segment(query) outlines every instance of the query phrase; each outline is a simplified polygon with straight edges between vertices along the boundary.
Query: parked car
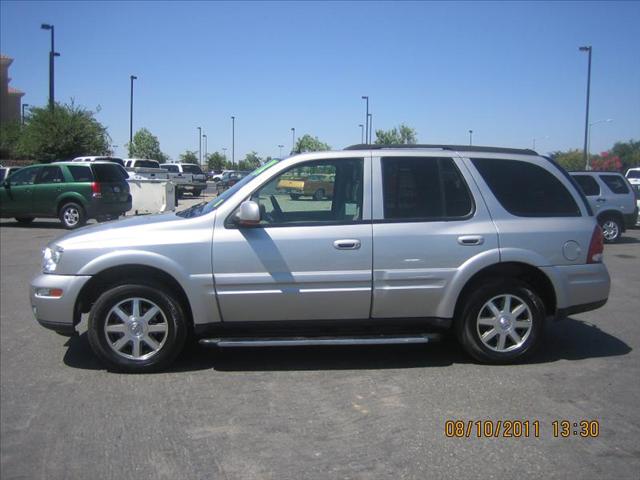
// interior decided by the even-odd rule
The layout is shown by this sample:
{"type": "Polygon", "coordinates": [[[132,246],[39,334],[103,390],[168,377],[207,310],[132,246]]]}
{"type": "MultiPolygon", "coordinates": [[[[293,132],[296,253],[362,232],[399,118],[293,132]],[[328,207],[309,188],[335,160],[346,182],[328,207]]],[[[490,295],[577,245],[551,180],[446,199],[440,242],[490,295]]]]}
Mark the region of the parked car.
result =
{"type": "Polygon", "coordinates": [[[125,159],[124,164],[125,168],[154,168],[158,169],[161,168],[159,162],[155,160],[149,159],[144,159],[134,158],[132,159],[125,159]]]}
{"type": "Polygon", "coordinates": [[[7,178],[12,174],[18,171],[24,167],[0,167],[0,182],[4,181],[7,178]]]}
{"type": "Polygon", "coordinates": [[[207,187],[206,178],[206,174],[204,173],[199,165],[187,163],[180,163],[165,163],[160,165],[160,167],[167,170],[171,173],[187,174],[192,176],[192,179],[187,183],[177,183],[177,190],[180,195],[185,192],[189,192],[194,196],[199,196],[207,187]]]}
{"type": "Polygon", "coordinates": [[[216,188],[219,193],[231,187],[237,183],[252,172],[246,171],[237,171],[233,170],[231,171],[227,171],[217,183],[216,188]]]}
{"type": "Polygon", "coordinates": [[[613,243],[619,240],[622,234],[626,229],[635,225],[638,218],[638,207],[636,203],[636,195],[632,188],[623,175],[616,172],[586,171],[582,172],[569,172],[581,188],[595,214],[597,219],[603,230],[605,243],[613,243]]]}
{"type": "Polygon", "coordinates": [[[542,341],[545,321],[595,309],[607,303],[611,281],[603,260],[603,236],[591,208],[569,175],[552,161],[527,150],[482,147],[430,145],[389,148],[381,146],[302,154],[264,165],[209,202],[203,202],[178,213],[123,220],[114,225],[99,225],[55,239],[44,250],[42,273],[32,281],[30,299],[35,318],[45,327],[72,336],[83,312],[88,314],[88,339],[94,353],[111,369],[142,373],[167,367],[181,351],[188,336],[194,334],[202,344],[224,347],[345,344],[424,343],[451,329],[468,353],[479,362],[507,364],[527,358],[542,341]],[[333,195],[330,202],[293,202],[288,193],[277,193],[276,185],[294,170],[333,174],[333,195]]]}
{"type": "MultiPolygon", "coordinates": [[[[628,169],[625,175],[632,187],[635,191],[636,199],[636,205],[640,210],[640,167],[637,167],[628,169]]],[[[636,222],[636,226],[640,226],[640,215],[636,222]]]]}
{"type": "Polygon", "coordinates": [[[117,157],[101,156],[85,156],[81,157],[77,157],[72,160],[74,162],[93,162],[95,161],[116,163],[124,167],[125,165],[123,159],[117,157]]]}
{"type": "Polygon", "coordinates": [[[233,172],[233,170],[223,170],[222,172],[216,173],[212,176],[212,180],[217,183],[218,182],[221,180],[224,175],[228,173],[233,172]]]}
{"type": "Polygon", "coordinates": [[[131,208],[131,197],[123,168],[116,164],[108,162],[58,162],[54,164],[27,166],[7,178],[0,189],[0,214],[3,218],[14,217],[19,223],[29,223],[40,217],[59,218],[65,228],[74,229],[84,225],[89,218],[104,220],[120,216],[131,208]]]}
{"type": "Polygon", "coordinates": [[[334,179],[331,175],[325,174],[312,174],[307,176],[297,175],[293,175],[288,178],[283,178],[277,185],[277,190],[288,194],[293,200],[297,200],[303,196],[309,196],[316,200],[321,200],[325,198],[331,199],[333,195],[333,189],[334,179]]]}

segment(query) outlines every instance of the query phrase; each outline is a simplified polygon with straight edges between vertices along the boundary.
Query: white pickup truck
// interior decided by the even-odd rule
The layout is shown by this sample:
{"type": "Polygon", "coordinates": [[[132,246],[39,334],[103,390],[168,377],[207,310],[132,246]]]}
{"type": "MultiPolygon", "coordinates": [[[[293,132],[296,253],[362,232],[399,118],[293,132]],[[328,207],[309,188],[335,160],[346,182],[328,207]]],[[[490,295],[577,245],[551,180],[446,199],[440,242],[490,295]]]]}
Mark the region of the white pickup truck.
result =
{"type": "Polygon", "coordinates": [[[176,183],[178,196],[179,196],[185,192],[190,192],[194,197],[199,195],[207,188],[206,175],[198,165],[186,163],[165,163],[160,165],[161,168],[168,170],[170,179],[176,183]]]}

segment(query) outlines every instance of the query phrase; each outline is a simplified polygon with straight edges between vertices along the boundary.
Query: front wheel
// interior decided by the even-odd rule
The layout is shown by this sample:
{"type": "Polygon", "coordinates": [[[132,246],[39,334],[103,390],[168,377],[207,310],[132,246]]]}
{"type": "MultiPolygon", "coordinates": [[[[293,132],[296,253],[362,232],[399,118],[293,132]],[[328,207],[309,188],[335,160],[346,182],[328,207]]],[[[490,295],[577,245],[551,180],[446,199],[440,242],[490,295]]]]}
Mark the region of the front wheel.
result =
{"type": "Polygon", "coordinates": [[[507,281],[497,280],[483,283],[466,300],[462,315],[457,325],[459,338],[465,350],[478,361],[485,363],[506,364],[521,361],[533,352],[539,343],[544,329],[545,310],[543,302],[533,289],[527,285],[516,280],[507,281]]]}
{"type": "Polygon", "coordinates": [[[322,200],[325,196],[325,192],[323,189],[319,189],[314,193],[313,198],[314,200],[318,201],[322,200]]]}
{"type": "Polygon", "coordinates": [[[65,228],[70,229],[74,229],[83,226],[86,222],[86,215],[84,210],[82,206],[75,203],[71,202],[62,206],[59,212],[59,217],[61,222],[65,228]]]}
{"type": "Polygon", "coordinates": [[[94,352],[107,367],[113,370],[135,373],[145,373],[159,370],[171,364],[183,349],[187,335],[187,322],[181,305],[164,287],[139,284],[128,284],[111,288],[102,294],[91,309],[88,325],[88,335],[90,344],[94,352]]]}
{"type": "Polygon", "coordinates": [[[192,192],[192,196],[195,197],[199,197],[202,191],[201,189],[194,189],[192,192]]]}
{"type": "Polygon", "coordinates": [[[603,235],[605,243],[614,243],[618,241],[621,235],[622,228],[619,222],[614,218],[609,217],[604,219],[601,223],[601,227],[603,231],[603,235]]]}

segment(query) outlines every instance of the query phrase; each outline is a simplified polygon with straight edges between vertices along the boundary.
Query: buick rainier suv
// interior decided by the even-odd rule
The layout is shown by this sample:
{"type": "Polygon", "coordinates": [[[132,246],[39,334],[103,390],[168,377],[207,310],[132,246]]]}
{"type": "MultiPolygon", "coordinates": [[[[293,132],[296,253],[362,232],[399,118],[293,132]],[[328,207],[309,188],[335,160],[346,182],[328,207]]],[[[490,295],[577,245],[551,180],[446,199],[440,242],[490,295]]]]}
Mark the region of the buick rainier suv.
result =
{"type": "Polygon", "coordinates": [[[44,249],[42,273],[32,281],[30,299],[35,317],[42,326],[66,335],[74,335],[83,314],[88,313],[88,340],[96,356],[111,370],[145,372],[167,368],[194,336],[202,344],[221,347],[358,344],[426,343],[452,330],[468,354],[479,362],[505,364],[524,360],[541,345],[546,321],[599,308],[607,302],[611,282],[603,260],[603,234],[586,199],[572,178],[554,162],[529,150],[443,145],[385,146],[357,145],[341,151],[306,153],[263,165],[219,196],[179,212],[127,219],[79,229],[54,241],[44,249]],[[280,187],[289,179],[319,178],[332,184],[324,187],[331,195],[297,196],[280,187]]]}

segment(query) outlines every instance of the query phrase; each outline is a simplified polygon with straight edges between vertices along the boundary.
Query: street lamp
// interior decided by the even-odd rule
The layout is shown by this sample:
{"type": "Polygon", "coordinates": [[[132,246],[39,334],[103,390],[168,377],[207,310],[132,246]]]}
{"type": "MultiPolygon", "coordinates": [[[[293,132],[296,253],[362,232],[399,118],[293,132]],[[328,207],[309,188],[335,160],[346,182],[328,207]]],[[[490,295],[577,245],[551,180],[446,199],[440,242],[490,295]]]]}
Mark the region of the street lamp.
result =
{"type": "Polygon", "coordinates": [[[225,162],[227,161],[226,153],[227,149],[228,148],[224,147],[222,149],[225,162]]]}
{"type": "Polygon", "coordinates": [[[366,107],[365,126],[366,124],[365,137],[368,143],[370,129],[369,124],[369,97],[367,96],[362,96],[361,98],[366,101],[366,107]]]}
{"type": "Polygon", "coordinates": [[[589,115],[590,88],[591,68],[592,46],[583,46],[578,48],[581,51],[588,52],[588,75],[587,82],[586,105],[585,134],[584,141],[583,159],[585,164],[585,168],[589,170],[588,153],[588,145],[589,115]]]}
{"type": "Polygon", "coordinates": [[[201,156],[202,150],[202,129],[201,127],[197,127],[197,128],[199,131],[199,149],[198,153],[199,157],[199,164],[201,167],[202,163],[202,154],[201,156]]]}
{"type": "Polygon", "coordinates": [[[55,51],[54,42],[54,25],[50,24],[41,24],[41,29],[45,30],[49,30],[51,33],[51,46],[49,54],[49,107],[53,110],[55,100],[54,89],[54,58],[61,55],[55,51]]]}
{"type": "Polygon", "coordinates": [[[469,136],[469,145],[472,146],[472,140],[473,130],[469,129],[471,130],[468,130],[469,136]]]}
{"type": "Polygon", "coordinates": [[[590,123],[589,126],[588,132],[587,153],[587,160],[586,169],[589,170],[591,169],[590,160],[590,145],[591,127],[594,125],[602,123],[609,123],[613,121],[612,119],[602,119],[604,120],[600,120],[590,123]]]}
{"type": "Polygon", "coordinates": [[[235,166],[235,116],[231,116],[232,124],[232,168],[236,167],[235,166]]]}
{"type": "Polygon", "coordinates": [[[295,128],[293,127],[291,128],[292,136],[292,147],[291,152],[293,155],[293,153],[295,149],[295,128]]]}
{"type": "Polygon", "coordinates": [[[278,145],[279,149],[279,158],[282,159],[282,148],[285,146],[280,144],[278,145]]]}
{"type": "Polygon", "coordinates": [[[202,136],[204,140],[204,158],[205,164],[207,161],[207,136],[208,135],[204,134],[202,136]]]}
{"type": "Polygon", "coordinates": [[[138,77],[133,75],[130,75],[130,85],[131,83],[130,90],[130,132],[129,147],[129,151],[131,151],[132,139],[133,133],[133,129],[132,125],[133,121],[133,83],[135,79],[136,81],[138,77]]]}
{"type": "Polygon", "coordinates": [[[372,134],[372,113],[368,113],[368,121],[369,131],[368,136],[369,136],[368,140],[368,144],[371,144],[372,142],[371,138],[372,134]]]}
{"type": "Polygon", "coordinates": [[[362,124],[357,125],[360,127],[361,131],[361,144],[364,144],[364,125],[362,124]]]}
{"type": "Polygon", "coordinates": [[[28,105],[30,104],[25,103],[23,104],[22,105],[22,125],[24,125],[25,121],[25,108],[30,106],[28,105]]]}

